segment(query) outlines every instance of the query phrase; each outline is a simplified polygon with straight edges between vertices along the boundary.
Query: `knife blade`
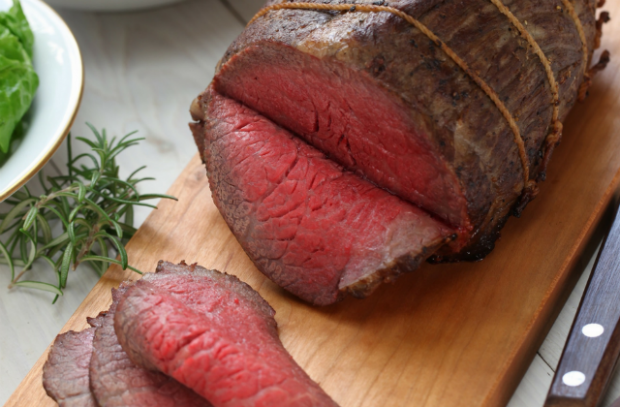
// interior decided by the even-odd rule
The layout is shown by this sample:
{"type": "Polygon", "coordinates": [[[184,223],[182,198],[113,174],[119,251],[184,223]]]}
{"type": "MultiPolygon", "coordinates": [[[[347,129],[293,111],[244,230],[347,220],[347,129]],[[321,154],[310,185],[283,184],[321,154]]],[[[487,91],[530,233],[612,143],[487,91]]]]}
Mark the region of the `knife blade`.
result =
{"type": "Polygon", "coordinates": [[[614,220],[600,251],[573,324],[545,403],[545,407],[595,407],[606,387],[620,351],[620,216],[617,211],[614,220]]]}

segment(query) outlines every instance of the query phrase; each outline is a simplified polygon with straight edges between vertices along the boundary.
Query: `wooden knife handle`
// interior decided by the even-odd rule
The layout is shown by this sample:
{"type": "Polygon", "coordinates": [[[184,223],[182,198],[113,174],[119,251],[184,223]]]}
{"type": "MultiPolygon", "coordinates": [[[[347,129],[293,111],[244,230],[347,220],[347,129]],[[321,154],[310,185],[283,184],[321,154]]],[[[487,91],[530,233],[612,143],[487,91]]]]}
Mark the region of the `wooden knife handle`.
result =
{"type": "Polygon", "coordinates": [[[607,384],[620,352],[620,218],[617,212],[615,218],[599,254],[580,305],[545,404],[545,406],[568,406],[595,407],[607,384]]]}

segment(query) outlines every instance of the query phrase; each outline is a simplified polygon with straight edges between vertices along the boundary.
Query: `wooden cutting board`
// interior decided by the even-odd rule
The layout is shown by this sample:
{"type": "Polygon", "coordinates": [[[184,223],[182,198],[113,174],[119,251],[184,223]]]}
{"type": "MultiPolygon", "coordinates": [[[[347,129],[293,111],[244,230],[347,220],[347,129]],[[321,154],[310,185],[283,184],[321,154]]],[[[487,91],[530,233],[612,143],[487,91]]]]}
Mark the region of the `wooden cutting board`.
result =
{"type": "MultiPolygon", "coordinates": [[[[504,405],[509,399],[535,354],[576,278],[573,266],[618,186],[620,162],[620,42],[620,25],[613,22],[606,26],[603,47],[612,51],[612,62],[604,72],[596,77],[588,100],[575,108],[566,123],[563,143],[557,148],[539,197],[525,209],[522,219],[510,219],[495,250],[483,262],[424,266],[419,270],[381,288],[367,300],[348,299],[336,305],[323,308],[312,308],[282,291],[259,273],[233,237],[212,202],[203,167],[196,155],[168,192],[178,197],[179,202],[165,201],[149,217],[127,246],[131,264],[143,270],[153,271],[158,260],[194,262],[234,274],[254,287],[274,307],[282,341],[298,363],[342,406],[490,407],[504,405]]],[[[62,330],[80,330],[86,326],[85,318],[106,309],[111,302],[110,290],[126,278],[136,278],[135,274],[111,267],[62,330]]],[[[45,352],[5,406],[55,406],[45,394],[41,384],[41,369],[46,357],[45,352]]],[[[615,17],[620,15],[620,3],[614,2],[607,6],[615,17]]]]}

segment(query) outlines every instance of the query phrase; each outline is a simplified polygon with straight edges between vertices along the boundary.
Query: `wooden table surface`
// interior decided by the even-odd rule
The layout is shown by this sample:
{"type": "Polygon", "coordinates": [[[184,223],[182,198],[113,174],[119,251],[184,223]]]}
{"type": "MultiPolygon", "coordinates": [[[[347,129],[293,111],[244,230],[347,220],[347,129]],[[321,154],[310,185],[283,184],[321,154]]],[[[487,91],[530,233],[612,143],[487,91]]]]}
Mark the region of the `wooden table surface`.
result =
{"type": "MultiPolygon", "coordinates": [[[[86,75],[84,98],[73,131],[75,135],[87,135],[86,121],[118,135],[137,129],[146,140],[141,147],[119,157],[122,175],[142,165],[149,165],[149,174],[156,177],[157,181],[145,186],[144,191],[166,191],[196,151],[187,127],[189,103],[208,83],[213,75],[215,65],[229,44],[242,29],[245,23],[262,4],[264,0],[193,0],[174,6],[139,12],[108,14],[87,13],[59,10],[74,33],[82,50],[86,75]]],[[[0,266],[0,373],[0,405],[5,402],[96,282],[97,276],[87,268],[80,268],[70,276],[69,288],[56,305],[51,306],[51,296],[44,293],[22,290],[9,291],[5,288],[9,280],[7,267],[0,266]]],[[[592,250],[580,262],[585,271],[509,403],[509,407],[537,407],[542,405],[592,265],[592,250]]],[[[45,170],[52,173],[64,165],[66,154],[62,147],[45,170]]],[[[620,393],[620,374],[614,379],[603,405],[608,406],[620,393]]],[[[144,220],[148,212],[140,211],[135,215],[138,225],[144,220]]],[[[591,242],[596,247],[600,235],[591,242]]]]}

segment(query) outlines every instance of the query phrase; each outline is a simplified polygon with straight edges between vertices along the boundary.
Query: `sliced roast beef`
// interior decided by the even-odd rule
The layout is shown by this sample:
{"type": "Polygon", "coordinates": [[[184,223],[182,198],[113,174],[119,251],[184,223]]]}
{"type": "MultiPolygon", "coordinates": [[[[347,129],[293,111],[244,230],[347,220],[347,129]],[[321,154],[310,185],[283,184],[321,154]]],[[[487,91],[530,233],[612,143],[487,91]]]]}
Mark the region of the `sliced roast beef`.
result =
{"type": "Polygon", "coordinates": [[[204,138],[204,157],[207,164],[214,201],[244,249],[262,272],[282,287],[303,299],[317,305],[325,305],[337,301],[345,291],[360,296],[368,295],[380,282],[393,279],[400,272],[414,269],[453,235],[454,231],[433,218],[427,213],[345,170],[323,154],[256,112],[210,89],[200,99],[206,126],[196,129],[197,137],[204,138]]]}
{"type": "Polygon", "coordinates": [[[89,387],[89,367],[92,351],[92,344],[95,328],[90,328],[80,332],[71,331],[58,335],[51,347],[47,360],[43,368],[43,385],[48,395],[57,402],[60,407],[97,407],[98,405],[89,387]]]}
{"type": "MultiPolygon", "coordinates": [[[[300,183],[289,178],[307,163],[291,152],[300,147],[283,148],[257,139],[255,128],[267,133],[266,118],[303,140],[361,178],[417,206],[455,230],[456,237],[444,245],[396,234],[385,246],[393,247],[397,239],[414,242],[413,247],[400,246],[417,262],[432,253],[432,262],[483,259],[492,249],[509,215],[518,215],[538,193],[537,182],[544,180],[547,163],[562,134],[562,122],[580,94],[584,95],[597,68],[589,68],[605,14],[595,23],[596,0],[468,0],[427,0],[361,1],[311,0],[301,3],[282,0],[268,0],[265,8],[254,17],[221,59],[211,86],[192,103],[193,135],[206,163],[214,200],[233,232],[259,269],[280,285],[316,305],[336,301],[334,282],[340,274],[338,289],[366,296],[384,276],[393,277],[392,259],[380,265],[377,272],[370,271],[377,263],[349,280],[346,268],[341,273],[344,248],[372,240],[384,242],[369,221],[368,229],[347,226],[352,233],[332,233],[337,209],[344,213],[345,224],[361,210],[355,190],[346,199],[326,188],[339,204],[329,221],[307,211],[302,220],[315,226],[316,234],[298,236],[297,212],[310,206],[299,206],[300,183]],[[213,92],[241,103],[236,107],[223,107],[213,92]],[[290,254],[301,246],[300,256],[290,254]],[[247,146],[248,153],[235,144],[247,146]]],[[[357,252],[364,266],[372,264],[379,252],[357,252]]],[[[409,233],[418,237],[430,236],[425,227],[409,233]]],[[[597,67],[603,67],[608,59],[606,51],[597,67]]]]}
{"type": "Polygon", "coordinates": [[[123,294],[127,287],[123,284],[119,290],[112,290],[113,302],[110,310],[99,316],[96,323],[97,327],[92,343],[93,351],[89,371],[92,390],[98,402],[101,407],[211,407],[210,403],[172,378],[156,371],[148,370],[131,362],[119,343],[114,330],[114,315],[119,298],[123,294]]]}
{"type": "MultiPolygon", "coordinates": [[[[439,249],[437,260],[481,259],[491,250],[509,214],[519,212],[536,191],[530,182],[544,178],[545,164],[561,129],[554,115],[563,120],[574,103],[595,46],[595,0],[584,0],[564,1],[505,0],[493,2],[486,0],[400,0],[388,1],[361,0],[344,12],[308,8],[271,10],[250,23],[224,55],[213,82],[216,91],[238,101],[299,136],[341,164],[438,217],[457,230],[459,239],[439,249]],[[364,12],[360,5],[384,5],[409,14],[436,36],[435,40],[395,14],[386,11],[364,12]],[[557,103],[554,98],[554,83],[558,85],[557,103]],[[542,58],[535,53],[534,45],[542,51],[542,58]],[[512,128],[506,114],[515,120],[512,128]]],[[[322,7],[343,3],[335,0],[307,0],[322,7]]],[[[194,118],[200,127],[206,119],[194,108],[194,118]]],[[[233,214],[238,208],[221,206],[221,212],[233,214]]],[[[289,2],[270,0],[268,6],[289,2]]]]}
{"type": "Polygon", "coordinates": [[[158,269],[160,273],[146,276],[129,288],[118,304],[115,316],[115,329],[120,343],[134,362],[148,368],[156,368],[183,383],[211,401],[214,406],[244,407],[265,406],[275,407],[286,406],[337,406],[306,374],[294,361],[279,341],[273,310],[252,288],[235,277],[199,267],[161,263],[158,269]]]}

